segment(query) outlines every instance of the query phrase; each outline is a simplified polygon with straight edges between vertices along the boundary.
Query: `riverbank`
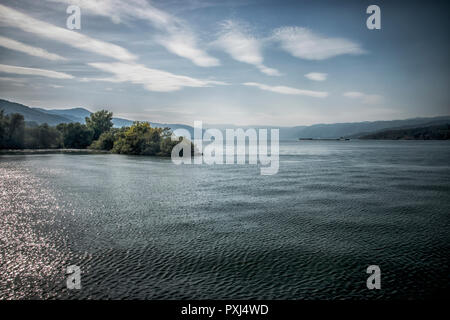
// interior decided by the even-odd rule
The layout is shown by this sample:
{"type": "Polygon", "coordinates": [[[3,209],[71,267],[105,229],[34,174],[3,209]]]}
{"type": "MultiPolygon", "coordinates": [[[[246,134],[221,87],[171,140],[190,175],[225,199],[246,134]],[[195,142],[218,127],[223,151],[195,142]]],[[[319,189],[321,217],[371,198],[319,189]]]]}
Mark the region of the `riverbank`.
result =
{"type": "Polygon", "coordinates": [[[61,148],[63,149],[8,149],[0,150],[0,155],[5,155],[28,154],[44,154],[65,153],[88,154],[107,154],[111,152],[102,150],[84,149],[67,149],[61,148]]]}

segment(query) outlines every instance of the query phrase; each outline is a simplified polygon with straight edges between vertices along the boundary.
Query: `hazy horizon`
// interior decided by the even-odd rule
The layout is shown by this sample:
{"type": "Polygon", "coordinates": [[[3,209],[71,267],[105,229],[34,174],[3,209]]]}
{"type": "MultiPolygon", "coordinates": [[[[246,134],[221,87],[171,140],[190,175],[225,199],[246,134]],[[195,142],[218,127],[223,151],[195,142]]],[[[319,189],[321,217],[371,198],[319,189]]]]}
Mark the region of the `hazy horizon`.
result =
{"type": "MultiPolygon", "coordinates": [[[[325,122],[315,123],[304,125],[305,124],[291,125],[279,126],[268,124],[243,124],[239,125],[230,123],[203,123],[203,127],[213,127],[221,129],[237,127],[263,127],[267,128],[274,127],[282,128],[299,127],[304,127],[318,125],[328,125],[335,124],[356,123],[368,122],[391,121],[397,121],[417,119],[423,118],[424,119],[430,118],[431,119],[445,117],[450,117],[450,114],[439,115],[426,117],[417,117],[397,119],[381,120],[369,120],[341,122],[325,122]]],[[[193,122],[189,123],[175,121],[166,122],[162,122],[154,121],[150,119],[132,119],[124,117],[118,116],[117,114],[113,114],[114,118],[118,118],[126,120],[135,121],[143,121],[155,123],[168,124],[177,124],[182,125],[193,126],[193,122]]],[[[88,111],[92,113],[99,110],[92,111],[91,109],[82,106],[78,106],[66,108],[48,108],[40,106],[28,106],[22,103],[15,101],[10,101],[6,99],[2,99],[13,103],[17,103],[22,104],[28,107],[44,109],[49,111],[56,110],[64,110],[83,109],[88,111]]]]}

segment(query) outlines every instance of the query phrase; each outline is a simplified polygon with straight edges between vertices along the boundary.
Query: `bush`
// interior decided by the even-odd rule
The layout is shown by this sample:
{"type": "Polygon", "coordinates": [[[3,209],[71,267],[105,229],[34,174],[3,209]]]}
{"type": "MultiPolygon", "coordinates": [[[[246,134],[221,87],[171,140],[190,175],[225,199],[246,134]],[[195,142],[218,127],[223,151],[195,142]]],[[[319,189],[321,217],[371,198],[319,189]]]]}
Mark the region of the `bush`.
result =
{"type": "Polygon", "coordinates": [[[63,146],[66,148],[73,148],[82,149],[87,147],[92,144],[93,138],[93,131],[85,125],[78,123],[62,123],[57,126],[58,131],[62,134],[63,146]]]}
{"type": "Polygon", "coordinates": [[[85,119],[87,128],[89,128],[93,133],[93,140],[98,140],[102,133],[107,132],[113,127],[112,119],[113,117],[113,113],[105,110],[102,110],[91,114],[90,117],[86,117],[85,119]]]}
{"type": "Polygon", "coordinates": [[[0,148],[11,149],[19,149],[24,147],[25,124],[23,115],[19,114],[4,115],[3,110],[0,110],[0,148]]]}
{"type": "Polygon", "coordinates": [[[113,148],[116,137],[119,131],[118,129],[112,129],[111,131],[105,132],[100,135],[99,139],[93,142],[89,147],[90,149],[101,150],[105,150],[109,151],[113,148]]]}
{"type": "MultiPolygon", "coordinates": [[[[24,116],[17,114],[5,115],[0,109],[0,148],[17,149],[25,147],[31,149],[46,148],[71,148],[82,149],[88,147],[92,149],[110,151],[121,154],[142,155],[170,157],[174,146],[181,142],[182,138],[172,142],[172,133],[170,128],[152,128],[148,122],[134,122],[132,126],[118,129],[112,127],[112,113],[103,110],[92,114],[90,118],[86,118],[87,125],[76,123],[62,123],[53,128],[46,124],[38,125],[29,122],[25,128],[24,116]],[[98,135],[98,140],[94,138],[98,135]]],[[[187,141],[191,146],[191,155],[194,155],[194,146],[191,142],[187,141]]]]}
{"type": "Polygon", "coordinates": [[[47,123],[39,126],[29,128],[28,126],[25,130],[25,148],[35,149],[44,148],[42,149],[53,148],[58,148],[62,146],[61,133],[54,127],[50,127],[47,123]]]}
{"type": "Polygon", "coordinates": [[[135,122],[132,126],[124,129],[123,131],[116,135],[117,140],[116,140],[112,149],[112,152],[122,154],[161,156],[171,156],[172,148],[179,142],[170,140],[172,133],[169,128],[152,128],[148,122],[135,122]]]}

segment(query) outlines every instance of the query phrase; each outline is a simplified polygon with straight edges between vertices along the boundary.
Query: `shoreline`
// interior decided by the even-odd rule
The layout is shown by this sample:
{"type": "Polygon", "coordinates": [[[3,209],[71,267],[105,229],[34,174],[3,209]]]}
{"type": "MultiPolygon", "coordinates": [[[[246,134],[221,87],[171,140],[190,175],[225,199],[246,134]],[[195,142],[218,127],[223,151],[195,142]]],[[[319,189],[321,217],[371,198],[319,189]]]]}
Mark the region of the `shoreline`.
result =
{"type": "Polygon", "coordinates": [[[111,152],[103,150],[83,149],[2,149],[4,150],[0,150],[0,155],[10,155],[33,154],[43,154],[62,153],[66,153],[89,154],[108,154],[111,152]]]}

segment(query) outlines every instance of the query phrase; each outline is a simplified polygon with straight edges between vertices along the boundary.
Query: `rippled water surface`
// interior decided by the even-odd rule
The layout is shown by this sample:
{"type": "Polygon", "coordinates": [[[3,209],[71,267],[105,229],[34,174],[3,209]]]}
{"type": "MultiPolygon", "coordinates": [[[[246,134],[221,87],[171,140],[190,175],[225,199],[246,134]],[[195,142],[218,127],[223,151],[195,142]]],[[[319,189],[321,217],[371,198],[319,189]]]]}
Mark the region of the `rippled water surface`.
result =
{"type": "Polygon", "coordinates": [[[113,155],[96,155],[64,154],[0,156],[0,298],[37,298],[240,299],[400,299],[442,297],[449,291],[450,222],[450,143],[422,141],[304,141],[281,143],[280,172],[272,176],[261,176],[255,165],[177,166],[167,159],[113,155]],[[65,268],[73,263],[82,269],[82,290],[76,291],[65,289],[65,268]],[[366,289],[366,267],[373,264],[381,266],[382,290],[366,289]]]}

